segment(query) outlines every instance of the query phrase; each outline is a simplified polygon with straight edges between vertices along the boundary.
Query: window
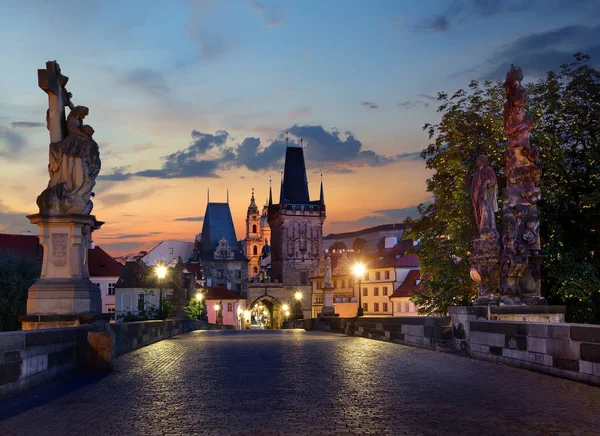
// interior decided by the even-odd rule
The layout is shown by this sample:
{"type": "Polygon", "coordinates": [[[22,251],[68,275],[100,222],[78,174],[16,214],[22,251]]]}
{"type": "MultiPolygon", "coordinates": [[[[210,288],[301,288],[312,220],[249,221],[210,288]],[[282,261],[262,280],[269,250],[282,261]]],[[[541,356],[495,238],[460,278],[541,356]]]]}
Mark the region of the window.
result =
{"type": "Polygon", "coordinates": [[[374,312],[379,312],[379,303],[374,303],[374,312]]]}
{"type": "Polygon", "coordinates": [[[388,312],[388,303],[383,303],[383,312],[388,312]]]}
{"type": "Polygon", "coordinates": [[[137,310],[139,311],[143,311],[145,306],[145,295],[141,293],[138,294],[137,306],[137,310]]]}
{"type": "Polygon", "coordinates": [[[307,285],[308,283],[308,271],[306,270],[300,270],[300,285],[307,285]]]}
{"type": "Polygon", "coordinates": [[[342,289],[346,288],[346,284],[345,280],[342,280],[341,283],[341,287],[342,289]]]}
{"type": "Polygon", "coordinates": [[[222,279],[224,276],[224,271],[222,270],[218,270],[217,273],[217,277],[218,279],[222,279]]]}
{"type": "Polygon", "coordinates": [[[374,289],[373,295],[375,296],[379,296],[379,289],[380,288],[376,287],[374,289]]]}
{"type": "Polygon", "coordinates": [[[363,288],[363,296],[368,296],[368,288],[363,288]]]}
{"type": "Polygon", "coordinates": [[[385,271],[385,279],[388,280],[390,279],[390,273],[389,271],[385,271]]]}
{"type": "Polygon", "coordinates": [[[337,288],[337,280],[333,280],[333,287],[336,288],[337,288]]]}
{"type": "Polygon", "coordinates": [[[242,285],[240,284],[236,284],[235,287],[237,293],[241,293],[242,289],[242,285]]]}
{"type": "Polygon", "coordinates": [[[232,312],[233,308],[233,307],[232,303],[227,303],[227,312],[232,312]]]}
{"type": "Polygon", "coordinates": [[[382,290],[382,294],[383,296],[387,296],[388,294],[388,287],[384,286],[382,290]]]}
{"type": "Polygon", "coordinates": [[[253,224],[252,228],[252,232],[255,233],[257,232],[257,228],[256,224],[253,224]]]}
{"type": "Polygon", "coordinates": [[[321,289],[321,283],[320,281],[316,281],[316,287],[317,289],[321,289]]]}
{"type": "Polygon", "coordinates": [[[125,311],[129,311],[132,310],[132,296],[130,293],[126,293],[121,295],[121,310],[125,311]]]}
{"type": "Polygon", "coordinates": [[[255,246],[253,246],[253,254],[256,255],[258,254],[258,248],[255,244],[255,246]]]}
{"type": "Polygon", "coordinates": [[[235,277],[236,279],[240,279],[241,277],[241,272],[240,270],[236,270],[235,273],[235,277]]]}
{"type": "Polygon", "coordinates": [[[368,303],[363,303],[363,312],[368,312],[368,303]]]}
{"type": "Polygon", "coordinates": [[[380,272],[376,272],[375,277],[376,275],[376,280],[381,280],[381,274],[380,272]]]}
{"type": "Polygon", "coordinates": [[[173,248],[169,248],[169,254],[172,255],[173,253],[173,248]]]}
{"type": "Polygon", "coordinates": [[[410,306],[408,302],[406,302],[405,305],[405,312],[410,312],[410,306]]]}
{"type": "Polygon", "coordinates": [[[400,303],[397,303],[397,311],[401,313],[402,311],[402,303],[398,302],[400,303]]]}
{"type": "Polygon", "coordinates": [[[107,295],[115,295],[115,287],[116,283],[109,283],[108,286],[108,291],[107,295]]]}
{"type": "Polygon", "coordinates": [[[322,297],[315,297],[315,304],[322,304],[323,300],[322,302],[322,297]]]}
{"type": "Polygon", "coordinates": [[[253,269],[254,274],[257,274],[258,273],[258,269],[259,268],[255,267],[253,269]]]}

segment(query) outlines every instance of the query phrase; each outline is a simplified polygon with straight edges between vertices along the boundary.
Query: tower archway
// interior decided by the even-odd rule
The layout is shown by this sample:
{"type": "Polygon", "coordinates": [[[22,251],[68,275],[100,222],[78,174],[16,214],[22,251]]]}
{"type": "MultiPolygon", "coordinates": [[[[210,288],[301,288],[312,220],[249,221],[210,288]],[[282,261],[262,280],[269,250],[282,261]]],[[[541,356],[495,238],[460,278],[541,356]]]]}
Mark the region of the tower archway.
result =
{"type": "Polygon", "coordinates": [[[280,301],[272,296],[268,295],[262,295],[254,300],[250,305],[249,308],[251,315],[251,324],[252,328],[281,329],[283,325],[283,314],[282,305],[280,301]]]}

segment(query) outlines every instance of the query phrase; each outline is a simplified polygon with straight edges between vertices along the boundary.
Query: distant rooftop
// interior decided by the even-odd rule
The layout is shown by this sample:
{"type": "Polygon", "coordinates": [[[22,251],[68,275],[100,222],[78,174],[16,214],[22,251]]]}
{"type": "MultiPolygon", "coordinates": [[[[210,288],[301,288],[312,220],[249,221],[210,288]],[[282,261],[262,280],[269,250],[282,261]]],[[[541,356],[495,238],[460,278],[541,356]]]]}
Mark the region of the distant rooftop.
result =
{"type": "Polygon", "coordinates": [[[381,231],[398,230],[406,230],[406,226],[402,223],[397,223],[393,224],[386,224],[368,228],[356,231],[341,233],[331,233],[324,237],[325,240],[334,240],[350,238],[362,236],[367,234],[374,233],[381,231]]]}

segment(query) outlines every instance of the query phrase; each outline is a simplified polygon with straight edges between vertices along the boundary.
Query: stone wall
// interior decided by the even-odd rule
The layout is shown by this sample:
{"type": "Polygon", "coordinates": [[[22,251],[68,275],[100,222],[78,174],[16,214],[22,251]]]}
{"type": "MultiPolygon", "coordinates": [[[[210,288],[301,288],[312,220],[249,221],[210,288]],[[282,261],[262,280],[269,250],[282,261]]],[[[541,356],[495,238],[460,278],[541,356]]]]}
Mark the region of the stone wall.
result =
{"type": "Polygon", "coordinates": [[[513,322],[480,320],[470,321],[470,355],[476,358],[523,368],[600,386],[600,325],[513,322]]]}
{"type": "Polygon", "coordinates": [[[436,350],[453,350],[452,325],[450,317],[430,317],[417,316],[413,317],[371,317],[349,318],[332,318],[324,317],[305,320],[305,329],[310,330],[321,330],[342,333],[354,336],[359,336],[407,345],[436,350]]]}
{"type": "Polygon", "coordinates": [[[200,321],[185,319],[186,320],[144,321],[112,324],[107,328],[112,335],[112,344],[113,348],[112,357],[115,358],[129,352],[173,336],[189,332],[195,330],[207,330],[212,326],[212,330],[223,326],[210,325],[204,321],[200,321]]]}
{"type": "Polygon", "coordinates": [[[88,333],[94,329],[90,325],[59,329],[6,332],[0,333],[0,397],[17,392],[64,374],[84,364],[86,358],[88,333]]]}

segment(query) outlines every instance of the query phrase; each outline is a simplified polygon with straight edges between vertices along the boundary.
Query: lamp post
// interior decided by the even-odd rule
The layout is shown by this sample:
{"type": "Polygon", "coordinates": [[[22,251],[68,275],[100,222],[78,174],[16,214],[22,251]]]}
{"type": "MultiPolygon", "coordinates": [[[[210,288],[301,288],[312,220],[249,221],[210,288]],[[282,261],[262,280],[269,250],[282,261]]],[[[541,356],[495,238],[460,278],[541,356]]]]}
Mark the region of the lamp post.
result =
{"type": "Polygon", "coordinates": [[[358,305],[357,316],[362,316],[364,315],[361,298],[362,294],[361,286],[362,280],[366,270],[363,264],[358,263],[353,266],[353,275],[357,278],[359,286],[358,299],[358,305]]]}
{"type": "Polygon", "coordinates": [[[160,264],[156,266],[156,274],[159,280],[160,285],[159,304],[159,317],[160,319],[164,319],[163,308],[163,280],[166,276],[167,270],[166,266],[160,264]]]}
{"type": "Polygon", "coordinates": [[[296,291],[294,295],[298,309],[299,314],[297,315],[303,315],[299,318],[301,319],[305,317],[304,316],[302,312],[302,307],[301,303],[302,297],[302,292],[298,291],[296,291]]]}

